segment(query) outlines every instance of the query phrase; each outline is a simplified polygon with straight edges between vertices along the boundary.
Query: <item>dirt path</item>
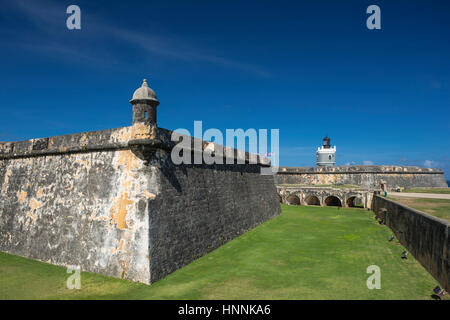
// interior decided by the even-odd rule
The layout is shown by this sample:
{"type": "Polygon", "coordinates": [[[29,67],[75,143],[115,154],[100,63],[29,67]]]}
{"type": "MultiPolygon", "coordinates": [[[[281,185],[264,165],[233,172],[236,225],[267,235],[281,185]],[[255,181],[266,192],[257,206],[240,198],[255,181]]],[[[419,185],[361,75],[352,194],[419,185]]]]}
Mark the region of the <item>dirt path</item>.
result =
{"type": "Polygon", "coordinates": [[[397,197],[404,197],[423,198],[443,199],[445,199],[450,200],[450,194],[442,194],[422,193],[414,193],[394,192],[388,192],[388,196],[397,197]]]}

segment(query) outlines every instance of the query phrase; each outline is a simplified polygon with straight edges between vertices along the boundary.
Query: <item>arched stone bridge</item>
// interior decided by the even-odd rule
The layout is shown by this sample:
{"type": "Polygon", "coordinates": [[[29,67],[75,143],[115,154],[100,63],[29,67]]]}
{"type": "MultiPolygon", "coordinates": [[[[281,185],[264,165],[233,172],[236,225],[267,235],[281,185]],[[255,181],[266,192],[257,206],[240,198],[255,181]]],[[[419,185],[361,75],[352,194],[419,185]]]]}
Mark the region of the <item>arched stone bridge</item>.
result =
{"type": "Polygon", "coordinates": [[[361,189],[343,188],[321,187],[286,186],[280,186],[276,186],[280,202],[285,204],[296,205],[334,206],[345,207],[358,207],[371,208],[372,193],[367,190],[361,189]]]}

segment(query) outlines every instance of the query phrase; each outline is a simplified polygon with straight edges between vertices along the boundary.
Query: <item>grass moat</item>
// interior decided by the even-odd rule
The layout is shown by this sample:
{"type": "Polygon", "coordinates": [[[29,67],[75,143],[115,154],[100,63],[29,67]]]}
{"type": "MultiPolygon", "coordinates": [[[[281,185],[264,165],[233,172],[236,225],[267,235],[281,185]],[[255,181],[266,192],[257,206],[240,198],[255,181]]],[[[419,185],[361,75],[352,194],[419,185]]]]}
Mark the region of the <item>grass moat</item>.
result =
{"type": "Polygon", "coordinates": [[[293,206],[282,205],[282,214],[248,232],[150,286],[90,273],[81,272],[81,289],[67,290],[66,282],[69,275],[64,268],[0,252],[0,299],[431,299],[432,290],[437,284],[430,274],[410,255],[406,260],[401,259],[401,254],[404,249],[396,240],[389,242],[390,229],[375,222],[373,212],[361,209],[350,208],[293,206]],[[366,283],[369,275],[366,270],[369,265],[378,265],[381,271],[381,289],[368,290],[366,283]]]}

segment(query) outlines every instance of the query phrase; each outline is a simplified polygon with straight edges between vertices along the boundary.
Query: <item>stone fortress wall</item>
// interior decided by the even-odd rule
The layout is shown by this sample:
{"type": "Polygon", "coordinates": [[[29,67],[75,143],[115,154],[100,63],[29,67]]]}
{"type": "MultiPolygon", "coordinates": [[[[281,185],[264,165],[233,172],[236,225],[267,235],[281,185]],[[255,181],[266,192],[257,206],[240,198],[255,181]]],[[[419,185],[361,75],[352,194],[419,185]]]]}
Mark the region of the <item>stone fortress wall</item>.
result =
{"type": "Polygon", "coordinates": [[[374,165],[366,166],[346,166],[324,167],[286,167],[280,167],[278,172],[275,177],[275,183],[278,185],[290,184],[305,185],[335,185],[344,184],[355,185],[370,190],[378,190],[383,181],[389,190],[399,187],[407,188],[418,187],[448,187],[447,183],[444,177],[444,173],[439,169],[408,166],[390,166],[386,165],[378,166],[374,165]]]}
{"type": "MultiPolygon", "coordinates": [[[[6,252],[62,266],[80,266],[82,271],[89,271],[150,284],[263,222],[281,213],[272,175],[261,175],[261,169],[271,165],[267,159],[258,156],[257,163],[249,163],[249,154],[232,149],[231,154],[236,163],[229,165],[188,164],[174,165],[171,160],[170,153],[175,144],[170,139],[172,131],[156,127],[156,95],[145,86],[140,87],[148,91],[147,95],[140,92],[133,97],[133,126],[16,142],[0,143],[0,250],[6,252]],[[238,158],[244,163],[236,164],[238,158]]],[[[199,144],[192,143],[189,152],[194,154],[216,145],[201,140],[199,144]]]]}
{"type": "Polygon", "coordinates": [[[146,282],[150,279],[148,239],[148,203],[157,193],[158,172],[154,168],[145,166],[131,151],[126,145],[127,139],[131,133],[131,128],[82,133],[3,144],[0,156],[0,250],[10,253],[59,265],[71,265],[80,266],[81,270],[94,272],[146,282]]]}
{"type": "Polygon", "coordinates": [[[382,166],[365,166],[310,168],[281,168],[275,176],[261,174],[261,170],[271,167],[267,158],[257,156],[257,162],[251,162],[249,153],[223,147],[224,153],[219,152],[222,146],[193,138],[187,150],[192,158],[206,150],[214,150],[213,154],[224,159],[232,158],[235,164],[174,164],[169,156],[175,144],[171,139],[172,131],[156,127],[156,108],[159,104],[154,93],[144,81],[131,100],[133,107],[133,125],[129,127],[88,132],[15,142],[0,142],[0,250],[6,252],[62,266],[79,266],[83,270],[146,283],[153,283],[244,232],[281,213],[280,202],[289,203],[298,199],[298,204],[315,205],[336,205],[353,206],[359,198],[366,208],[370,206],[371,196],[367,191],[377,189],[383,181],[389,188],[402,187],[447,187],[442,170],[414,167],[382,166]],[[357,185],[367,190],[304,188],[300,190],[283,187],[283,185],[333,185],[337,184],[357,185]],[[278,194],[274,182],[279,185],[278,194]]]}
{"type": "Polygon", "coordinates": [[[373,196],[373,210],[380,221],[391,229],[401,244],[410,252],[448,293],[450,290],[450,240],[449,236],[450,224],[449,222],[430,215],[377,195],[373,196]]]}

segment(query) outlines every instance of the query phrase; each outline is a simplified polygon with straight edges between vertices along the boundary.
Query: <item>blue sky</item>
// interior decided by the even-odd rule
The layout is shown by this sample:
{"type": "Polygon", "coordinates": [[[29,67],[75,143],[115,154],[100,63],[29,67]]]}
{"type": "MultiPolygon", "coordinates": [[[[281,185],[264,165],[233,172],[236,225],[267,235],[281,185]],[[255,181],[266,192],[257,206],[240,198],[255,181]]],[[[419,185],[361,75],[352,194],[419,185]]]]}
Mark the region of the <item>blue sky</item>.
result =
{"type": "Polygon", "coordinates": [[[193,120],[202,120],[204,128],[280,129],[280,164],[286,166],[311,166],[315,164],[315,151],[327,133],[337,147],[337,164],[391,164],[441,167],[450,179],[450,151],[448,144],[450,129],[450,3],[443,1],[160,1],[0,1],[0,141],[11,141],[131,125],[131,106],[128,102],[143,78],[148,78],[161,103],[158,109],[158,125],[167,129],[185,128],[193,132],[193,120]],[[381,7],[381,30],[367,30],[365,9],[373,3],[381,7]],[[81,30],[67,30],[66,25],[66,7],[76,3],[81,9],[81,30]]]}

